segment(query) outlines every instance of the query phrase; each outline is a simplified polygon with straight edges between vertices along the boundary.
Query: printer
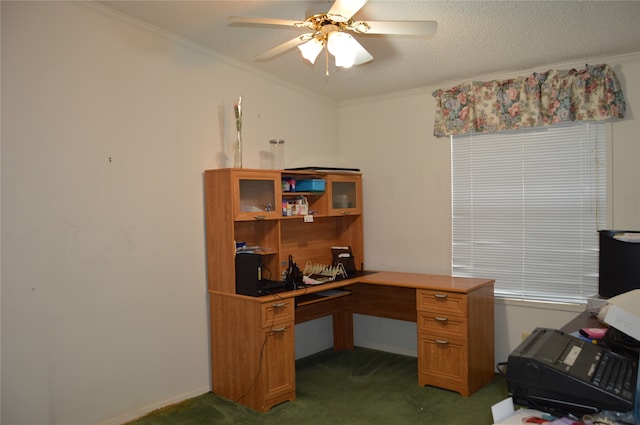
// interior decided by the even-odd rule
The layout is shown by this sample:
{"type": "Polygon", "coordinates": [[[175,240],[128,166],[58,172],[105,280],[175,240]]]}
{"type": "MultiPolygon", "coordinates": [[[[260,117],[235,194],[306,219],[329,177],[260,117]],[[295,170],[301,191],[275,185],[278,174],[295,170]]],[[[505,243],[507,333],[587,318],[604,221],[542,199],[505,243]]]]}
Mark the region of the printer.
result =
{"type": "Polygon", "coordinates": [[[638,376],[638,356],[619,354],[586,340],[554,329],[537,328],[508,356],[506,377],[508,389],[514,403],[534,409],[563,415],[570,414],[577,416],[607,410],[621,412],[631,412],[637,402],[637,387],[640,382],[638,376]]]}

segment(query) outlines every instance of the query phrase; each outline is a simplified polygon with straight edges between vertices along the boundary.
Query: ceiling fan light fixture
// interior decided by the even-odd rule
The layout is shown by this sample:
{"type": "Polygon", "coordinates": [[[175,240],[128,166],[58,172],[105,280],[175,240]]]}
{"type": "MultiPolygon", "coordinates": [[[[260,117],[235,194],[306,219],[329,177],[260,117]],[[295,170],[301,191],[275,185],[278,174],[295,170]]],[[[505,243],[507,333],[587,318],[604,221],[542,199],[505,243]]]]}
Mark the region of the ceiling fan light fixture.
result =
{"type": "Polygon", "coordinates": [[[283,19],[233,16],[229,18],[231,25],[258,25],[285,26],[311,30],[306,33],[280,44],[256,57],[257,61],[270,60],[294,47],[298,47],[303,58],[313,65],[320,54],[325,49],[326,60],[326,72],[328,76],[329,53],[334,57],[336,66],[346,68],[356,65],[361,65],[372,61],[373,57],[348,31],[358,34],[391,35],[429,35],[436,32],[438,26],[436,21],[362,21],[354,20],[355,15],[369,0],[327,0],[307,9],[306,18],[302,21],[283,19]],[[325,12],[327,2],[332,2],[331,8],[325,12]]]}
{"type": "Polygon", "coordinates": [[[339,55],[335,56],[335,65],[339,67],[347,68],[351,68],[354,65],[355,61],[355,56],[351,55],[345,55],[339,55]]]}
{"type": "Polygon", "coordinates": [[[334,31],[328,35],[327,46],[328,51],[335,57],[336,66],[347,68],[349,68],[354,65],[358,45],[350,34],[338,31],[334,31]]]}
{"type": "Polygon", "coordinates": [[[312,38],[312,39],[298,46],[299,49],[304,59],[308,60],[313,65],[318,56],[323,49],[324,45],[323,42],[316,38],[312,38]]]}

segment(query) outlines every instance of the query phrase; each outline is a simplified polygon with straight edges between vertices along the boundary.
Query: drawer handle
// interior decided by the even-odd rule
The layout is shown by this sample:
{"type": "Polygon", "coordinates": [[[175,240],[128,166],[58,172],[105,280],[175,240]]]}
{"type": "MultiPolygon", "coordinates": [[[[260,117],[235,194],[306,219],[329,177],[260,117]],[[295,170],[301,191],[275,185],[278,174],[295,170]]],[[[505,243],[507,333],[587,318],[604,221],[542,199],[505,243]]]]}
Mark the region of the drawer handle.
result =
{"type": "Polygon", "coordinates": [[[281,333],[286,332],[287,328],[285,327],[279,327],[281,328],[276,328],[272,329],[272,332],[275,333],[281,333]]]}
{"type": "Polygon", "coordinates": [[[286,307],[287,303],[282,302],[280,303],[274,303],[273,306],[274,309],[280,309],[286,307]]]}
{"type": "Polygon", "coordinates": [[[349,215],[352,213],[349,211],[341,211],[341,214],[345,215],[349,215]]]}
{"type": "Polygon", "coordinates": [[[266,216],[264,215],[258,215],[253,217],[255,218],[253,219],[258,220],[265,220],[266,218],[266,216]]]}
{"type": "Polygon", "coordinates": [[[435,320],[439,322],[448,322],[448,318],[438,317],[434,317],[435,320]]]}
{"type": "Polygon", "coordinates": [[[436,299],[443,300],[448,298],[448,294],[436,294],[438,293],[434,294],[434,296],[436,299]]]}
{"type": "Polygon", "coordinates": [[[440,340],[436,339],[435,342],[440,345],[448,345],[449,343],[448,341],[444,340],[440,340]]]}

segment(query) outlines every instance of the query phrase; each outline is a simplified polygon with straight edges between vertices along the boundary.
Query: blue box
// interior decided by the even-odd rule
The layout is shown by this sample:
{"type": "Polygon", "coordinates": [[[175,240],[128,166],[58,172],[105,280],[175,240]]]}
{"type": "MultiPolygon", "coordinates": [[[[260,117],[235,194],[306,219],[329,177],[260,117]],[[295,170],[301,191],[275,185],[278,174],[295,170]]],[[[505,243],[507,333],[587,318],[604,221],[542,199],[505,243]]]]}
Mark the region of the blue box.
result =
{"type": "Polygon", "coordinates": [[[308,180],[304,180],[296,182],[296,189],[295,187],[296,192],[325,192],[325,181],[321,179],[310,179],[308,180]]]}

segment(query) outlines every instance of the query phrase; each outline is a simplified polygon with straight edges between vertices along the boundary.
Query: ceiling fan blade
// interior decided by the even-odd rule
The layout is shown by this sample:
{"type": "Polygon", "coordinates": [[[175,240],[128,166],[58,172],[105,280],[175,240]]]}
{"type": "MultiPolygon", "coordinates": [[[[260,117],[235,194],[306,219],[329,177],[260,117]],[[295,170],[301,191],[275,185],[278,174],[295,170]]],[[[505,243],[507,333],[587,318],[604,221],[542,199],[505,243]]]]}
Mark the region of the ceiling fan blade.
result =
{"type": "Polygon", "coordinates": [[[304,26],[303,21],[298,21],[292,20],[271,18],[257,17],[235,16],[228,17],[229,25],[236,26],[259,25],[287,26],[292,26],[297,27],[304,26]]]}
{"type": "Polygon", "coordinates": [[[438,24],[434,21],[360,21],[354,23],[348,27],[356,32],[364,34],[381,34],[404,35],[429,35],[435,33],[437,30],[438,24]]]}
{"type": "Polygon", "coordinates": [[[355,49],[355,58],[354,65],[358,65],[366,63],[373,60],[373,56],[354,38],[353,40],[354,44],[353,45],[355,49]]]}
{"type": "Polygon", "coordinates": [[[327,16],[331,19],[337,22],[346,22],[356,13],[363,7],[367,0],[335,0],[335,2],[327,13],[327,16]]]}
{"type": "Polygon", "coordinates": [[[263,53],[256,57],[256,61],[264,61],[269,60],[295,47],[308,41],[313,37],[313,33],[306,33],[296,37],[269,50],[263,53]]]}

